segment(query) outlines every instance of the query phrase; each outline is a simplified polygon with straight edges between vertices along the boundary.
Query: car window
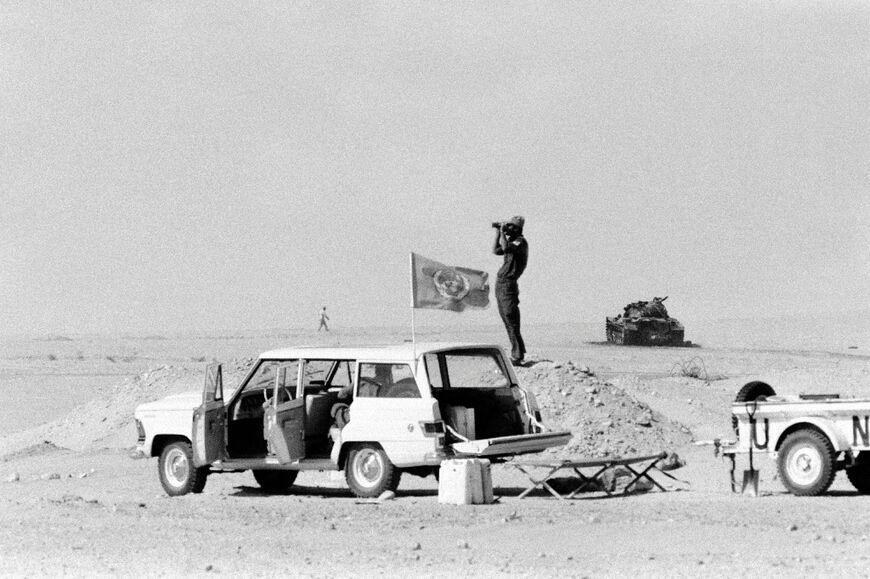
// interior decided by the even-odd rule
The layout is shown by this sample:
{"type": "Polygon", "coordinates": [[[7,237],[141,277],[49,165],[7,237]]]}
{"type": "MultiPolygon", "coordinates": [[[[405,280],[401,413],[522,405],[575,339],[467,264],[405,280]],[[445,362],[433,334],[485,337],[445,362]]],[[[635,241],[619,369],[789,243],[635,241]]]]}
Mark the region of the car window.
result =
{"type": "Polygon", "coordinates": [[[298,375],[299,362],[295,360],[293,361],[283,361],[278,363],[276,370],[278,375],[277,380],[278,390],[286,395],[286,398],[295,398],[298,375]]]}
{"type": "MultiPolygon", "coordinates": [[[[448,383],[450,388],[495,388],[510,385],[510,380],[504,367],[501,358],[496,352],[482,350],[477,351],[449,352],[442,354],[446,369],[446,376],[441,377],[442,381],[448,383]]],[[[433,381],[433,387],[438,387],[433,381]]]]}
{"type": "Polygon", "coordinates": [[[355,364],[348,360],[341,360],[330,359],[326,360],[306,360],[303,378],[304,382],[303,387],[307,393],[330,391],[338,394],[339,398],[350,398],[352,393],[355,364]]]}
{"type": "Polygon", "coordinates": [[[438,389],[443,387],[443,381],[439,364],[439,359],[437,354],[428,354],[424,356],[424,361],[429,381],[432,388],[438,389]]]}
{"type": "Polygon", "coordinates": [[[298,371],[298,361],[263,360],[242,388],[244,393],[260,390],[272,390],[275,385],[276,375],[280,366],[282,386],[287,386],[294,390],[298,371]]]}
{"type": "Polygon", "coordinates": [[[360,374],[358,390],[358,397],[395,398],[420,398],[421,396],[412,372],[410,366],[406,364],[372,363],[362,363],[360,367],[360,374]]]}
{"type": "Polygon", "coordinates": [[[279,384],[279,391],[278,404],[295,397],[295,387],[298,371],[298,361],[265,360],[260,362],[249,378],[242,386],[231,411],[232,420],[239,420],[245,418],[258,418],[262,416],[262,404],[273,396],[277,375],[279,384]]]}
{"type": "Polygon", "coordinates": [[[334,364],[333,360],[306,360],[303,378],[303,388],[310,389],[320,387],[325,387],[328,375],[334,364]]]}
{"type": "Polygon", "coordinates": [[[335,368],[327,385],[330,389],[339,390],[345,390],[351,388],[353,383],[353,377],[355,369],[355,365],[346,360],[344,360],[335,362],[335,368]]]}

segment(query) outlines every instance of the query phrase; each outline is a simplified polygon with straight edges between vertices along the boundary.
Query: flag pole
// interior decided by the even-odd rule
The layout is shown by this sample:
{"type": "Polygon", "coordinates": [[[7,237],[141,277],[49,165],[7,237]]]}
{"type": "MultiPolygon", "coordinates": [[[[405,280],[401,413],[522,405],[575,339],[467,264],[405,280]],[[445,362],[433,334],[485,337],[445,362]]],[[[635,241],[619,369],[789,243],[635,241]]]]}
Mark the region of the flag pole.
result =
{"type": "Polygon", "coordinates": [[[411,319],[412,341],[412,355],[416,365],[416,347],[415,324],[415,305],[414,301],[415,297],[415,288],[414,255],[412,251],[409,255],[410,263],[411,304],[410,302],[411,310],[411,319]]]}

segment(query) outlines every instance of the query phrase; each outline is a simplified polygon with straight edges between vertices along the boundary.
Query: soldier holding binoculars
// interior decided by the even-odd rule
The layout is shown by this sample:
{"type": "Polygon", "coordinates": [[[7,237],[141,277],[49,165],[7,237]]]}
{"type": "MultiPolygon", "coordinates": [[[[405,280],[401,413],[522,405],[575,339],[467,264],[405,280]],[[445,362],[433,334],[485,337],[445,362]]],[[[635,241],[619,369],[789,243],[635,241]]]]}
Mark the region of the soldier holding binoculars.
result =
{"type": "Polygon", "coordinates": [[[520,317],[518,280],[526,268],[528,257],[528,244],[523,235],[524,217],[515,216],[505,222],[494,222],[491,226],[497,230],[493,246],[493,254],[504,256],[504,261],[497,274],[495,293],[499,313],[507,331],[511,344],[511,363],[516,366],[523,365],[526,349],[520,330],[520,317]]]}

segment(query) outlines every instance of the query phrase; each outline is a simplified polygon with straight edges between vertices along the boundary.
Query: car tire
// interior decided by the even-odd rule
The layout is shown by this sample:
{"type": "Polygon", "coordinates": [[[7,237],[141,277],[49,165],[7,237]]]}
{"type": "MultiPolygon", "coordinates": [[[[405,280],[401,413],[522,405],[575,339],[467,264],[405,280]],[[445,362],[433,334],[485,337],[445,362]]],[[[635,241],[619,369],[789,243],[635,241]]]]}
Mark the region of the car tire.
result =
{"type": "Polygon", "coordinates": [[[815,496],[823,493],[830,487],[835,475],[835,451],[826,435],[816,430],[800,429],[788,435],[779,450],[777,463],[779,476],[787,490],[796,496],[815,496]]]}
{"type": "Polygon", "coordinates": [[[392,464],[384,451],[378,444],[365,443],[356,446],[350,450],[345,467],[345,473],[347,484],[355,496],[362,498],[374,498],[386,491],[396,491],[401,477],[401,470],[392,464]]]}
{"type": "Polygon", "coordinates": [[[193,454],[191,444],[185,441],[178,441],[165,446],[161,453],[158,464],[159,479],[166,493],[170,496],[180,496],[190,493],[201,493],[204,489],[209,471],[209,466],[196,468],[193,461],[193,454]]]}
{"type": "Polygon", "coordinates": [[[847,478],[859,494],[870,494],[870,453],[864,452],[860,452],[856,458],[854,464],[846,469],[847,478]]]}
{"type": "Polygon", "coordinates": [[[755,400],[761,401],[776,394],[773,388],[767,383],[759,381],[753,381],[744,385],[738,392],[734,401],[738,403],[747,402],[755,400]]]}
{"type": "MultiPolygon", "coordinates": [[[[734,403],[743,403],[757,400],[762,401],[776,394],[773,388],[767,383],[760,381],[753,381],[746,384],[740,389],[735,397],[734,403]]],[[[732,427],[735,433],[738,431],[738,420],[736,416],[732,416],[732,427]]]]}
{"type": "Polygon", "coordinates": [[[298,471],[290,470],[252,470],[253,476],[257,483],[264,491],[271,492],[286,492],[292,487],[298,475],[298,471]]]}

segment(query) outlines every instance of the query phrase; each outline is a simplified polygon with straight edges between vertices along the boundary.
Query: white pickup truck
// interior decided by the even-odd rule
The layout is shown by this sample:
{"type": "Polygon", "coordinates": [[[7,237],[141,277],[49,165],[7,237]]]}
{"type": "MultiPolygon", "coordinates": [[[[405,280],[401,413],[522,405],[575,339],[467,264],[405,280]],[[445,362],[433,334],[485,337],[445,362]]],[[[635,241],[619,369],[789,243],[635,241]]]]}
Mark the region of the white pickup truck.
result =
{"type": "Polygon", "coordinates": [[[172,496],[203,491],[208,473],[252,470],[255,479],[265,490],[285,490],[293,484],[299,470],[344,470],[349,488],[359,497],[375,497],[387,490],[396,490],[402,472],[424,476],[437,472],[442,460],[455,457],[486,457],[496,460],[566,444],[571,432],[551,432],[541,424],[539,410],[532,394],[519,387],[511,365],[498,345],[442,343],[406,343],[379,347],[295,347],[263,353],[233,393],[224,397],[220,366],[210,366],[203,392],[192,392],[141,405],[135,411],[140,456],[159,456],[158,474],[165,491],[172,496]]]}
{"type": "Polygon", "coordinates": [[[787,490],[796,495],[813,496],[823,493],[830,487],[838,470],[844,470],[850,482],[860,494],[870,494],[870,399],[853,399],[841,398],[836,394],[816,394],[792,396],[778,396],[770,385],[764,382],[756,381],[747,384],[739,391],[732,406],[732,419],[738,437],[736,442],[726,443],[721,447],[725,455],[749,453],[768,453],[776,457],[779,476],[787,490]]]}

